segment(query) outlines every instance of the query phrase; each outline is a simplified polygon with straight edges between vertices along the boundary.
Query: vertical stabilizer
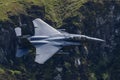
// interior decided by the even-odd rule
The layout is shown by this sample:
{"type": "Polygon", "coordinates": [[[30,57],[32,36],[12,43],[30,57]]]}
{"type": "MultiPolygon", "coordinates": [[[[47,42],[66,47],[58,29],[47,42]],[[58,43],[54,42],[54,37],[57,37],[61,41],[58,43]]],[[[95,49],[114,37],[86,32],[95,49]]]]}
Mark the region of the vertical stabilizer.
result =
{"type": "Polygon", "coordinates": [[[15,28],[16,37],[17,36],[21,36],[22,32],[21,34],[21,29],[22,28],[19,27],[15,28]]]}

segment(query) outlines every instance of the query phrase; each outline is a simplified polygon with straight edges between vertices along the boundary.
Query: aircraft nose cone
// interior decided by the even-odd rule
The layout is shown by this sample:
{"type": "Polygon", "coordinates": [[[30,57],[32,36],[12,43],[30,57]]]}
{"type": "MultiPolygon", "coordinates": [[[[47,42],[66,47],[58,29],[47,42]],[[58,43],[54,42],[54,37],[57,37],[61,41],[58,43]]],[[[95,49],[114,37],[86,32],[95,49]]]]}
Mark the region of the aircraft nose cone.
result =
{"type": "Polygon", "coordinates": [[[80,37],[84,39],[82,40],[91,40],[96,41],[105,42],[105,40],[97,38],[86,36],[85,36],[80,37]]]}
{"type": "Polygon", "coordinates": [[[96,41],[104,42],[106,41],[102,39],[89,37],[88,39],[96,41]]]}

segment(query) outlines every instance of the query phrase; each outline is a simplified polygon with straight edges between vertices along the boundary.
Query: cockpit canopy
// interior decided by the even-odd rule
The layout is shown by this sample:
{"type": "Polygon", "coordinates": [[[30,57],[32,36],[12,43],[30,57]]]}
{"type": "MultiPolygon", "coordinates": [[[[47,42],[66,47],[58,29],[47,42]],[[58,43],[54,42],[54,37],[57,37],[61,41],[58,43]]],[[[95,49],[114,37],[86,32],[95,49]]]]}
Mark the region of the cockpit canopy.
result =
{"type": "Polygon", "coordinates": [[[84,37],[77,36],[76,36],[69,37],[69,40],[80,41],[86,41],[86,38],[84,37]]]}

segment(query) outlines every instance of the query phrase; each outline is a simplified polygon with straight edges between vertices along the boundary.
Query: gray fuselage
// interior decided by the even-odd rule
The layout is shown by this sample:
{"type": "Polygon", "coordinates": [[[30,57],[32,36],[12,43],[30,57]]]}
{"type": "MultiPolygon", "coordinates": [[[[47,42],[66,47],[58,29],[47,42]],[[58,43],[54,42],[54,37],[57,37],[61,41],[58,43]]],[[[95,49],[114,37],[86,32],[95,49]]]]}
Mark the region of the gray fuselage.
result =
{"type": "Polygon", "coordinates": [[[58,45],[61,46],[65,46],[76,45],[80,45],[81,36],[80,35],[72,34],[62,34],[64,35],[60,35],[48,36],[33,36],[29,38],[29,41],[34,45],[47,44],[57,45],[56,46],[58,45]]]}

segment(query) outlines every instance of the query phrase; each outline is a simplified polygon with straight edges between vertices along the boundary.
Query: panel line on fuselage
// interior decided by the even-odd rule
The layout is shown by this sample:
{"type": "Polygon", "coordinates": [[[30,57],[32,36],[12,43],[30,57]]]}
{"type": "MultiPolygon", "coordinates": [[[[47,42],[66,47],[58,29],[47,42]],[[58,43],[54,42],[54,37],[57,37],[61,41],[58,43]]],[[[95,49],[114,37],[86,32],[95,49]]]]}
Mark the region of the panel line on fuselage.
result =
{"type": "Polygon", "coordinates": [[[74,39],[74,35],[66,34],[62,34],[64,35],[60,35],[46,36],[33,36],[29,39],[30,41],[33,45],[45,44],[58,45],[62,45],[64,46],[67,45],[65,46],[70,45],[79,45],[80,42],[79,41],[74,39]],[[77,41],[77,42],[76,43],[76,41],[77,41]]]}

